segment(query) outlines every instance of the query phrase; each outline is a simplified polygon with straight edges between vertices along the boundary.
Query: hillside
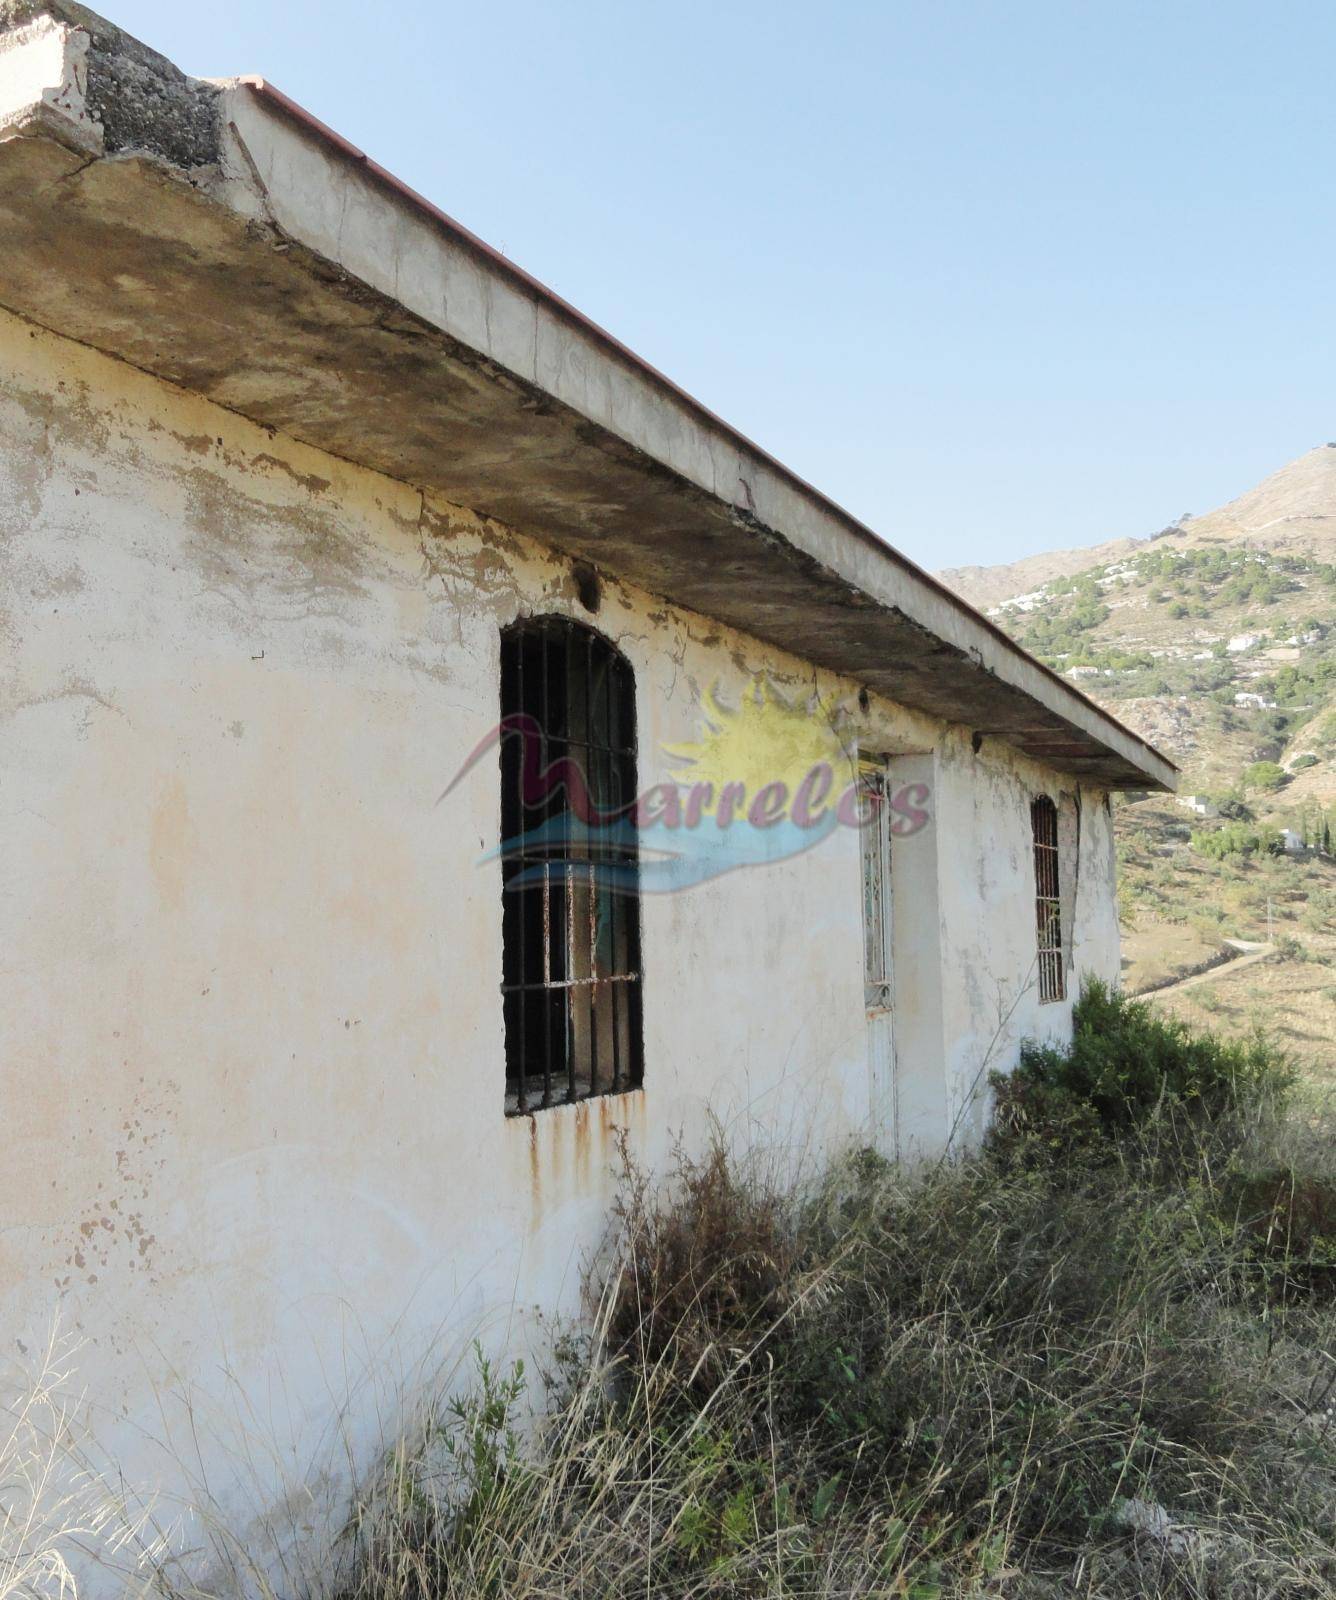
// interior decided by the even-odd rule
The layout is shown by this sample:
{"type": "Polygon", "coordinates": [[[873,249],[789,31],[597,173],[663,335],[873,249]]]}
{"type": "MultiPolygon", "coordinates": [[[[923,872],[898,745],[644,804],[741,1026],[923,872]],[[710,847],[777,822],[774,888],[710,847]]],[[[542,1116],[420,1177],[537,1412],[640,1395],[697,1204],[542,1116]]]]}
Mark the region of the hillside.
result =
{"type": "Polygon", "coordinates": [[[1134,554],[1150,542],[1129,537],[1108,541],[1097,546],[1044,553],[993,566],[967,566],[942,570],[938,576],[964,598],[980,609],[989,610],[1019,595],[1036,591],[1053,580],[1073,576],[1095,563],[1106,563],[1134,554]]]}
{"type": "Polygon", "coordinates": [[[1117,540],[1086,550],[1057,552],[990,569],[962,569],[941,574],[1034,652],[1163,749],[1184,768],[1180,796],[1121,803],[1119,816],[1126,973],[1129,988],[1153,988],[1237,954],[1226,939],[1268,942],[1278,947],[1268,961],[1167,996],[1164,1003],[1195,1019],[1244,1031],[1260,1022],[1276,1029],[1299,1054],[1329,1063],[1336,1052],[1336,863],[1328,841],[1336,832],[1336,445],[1306,453],[1227,505],[1148,540],[1117,540]],[[1290,853],[1277,855],[1281,829],[1290,829],[1290,853]]]}
{"type": "Polygon", "coordinates": [[[1183,550],[1229,544],[1264,551],[1287,551],[1336,561],[1336,445],[1320,445],[1285,466],[1223,507],[1199,517],[1187,517],[1149,538],[1116,538],[1092,547],[1042,553],[1005,564],[944,569],[939,576],[972,604],[987,609],[1060,578],[1073,576],[1093,565],[1111,563],[1154,545],[1183,550]]]}

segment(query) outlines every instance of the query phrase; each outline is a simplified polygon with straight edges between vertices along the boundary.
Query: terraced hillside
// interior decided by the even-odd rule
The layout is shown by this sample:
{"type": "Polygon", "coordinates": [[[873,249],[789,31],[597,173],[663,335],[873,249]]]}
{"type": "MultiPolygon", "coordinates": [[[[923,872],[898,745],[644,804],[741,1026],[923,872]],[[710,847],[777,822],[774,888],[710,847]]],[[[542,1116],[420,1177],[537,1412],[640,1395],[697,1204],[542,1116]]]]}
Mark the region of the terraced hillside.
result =
{"type": "Polygon", "coordinates": [[[1126,981],[1134,989],[1157,988],[1211,963],[1221,963],[1220,978],[1165,995],[1164,1005],[1233,1031],[1270,1026],[1313,1063],[1336,1061],[1336,604],[1336,446],[1324,446],[1300,458],[1230,505],[1146,540],[1120,540],[1084,553],[1067,551],[1002,568],[943,574],[1008,628],[1020,641],[1176,759],[1185,772],[1180,796],[1119,802],[1126,981]],[[1230,939],[1274,945],[1274,954],[1235,973],[1230,939]],[[1049,575],[1028,587],[1001,594],[1047,567],[1049,575]]]}
{"type": "MultiPolygon", "coordinates": [[[[1271,552],[1307,555],[1322,560],[1336,560],[1336,446],[1335,442],[1311,449],[1224,506],[1199,517],[1186,514],[1152,538],[1167,541],[1170,548],[1183,550],[1223,545],[1271,552]]],[[[948,569],[939,575],[974,605],[987,609],[1022,593],[1037,590],[1055,578],[1074,575],[1095,564],[1108,564],[1135,553],[1151,541],[1123,536],[1090,548],[1044,552],[1007,564],[948,569]]]]}

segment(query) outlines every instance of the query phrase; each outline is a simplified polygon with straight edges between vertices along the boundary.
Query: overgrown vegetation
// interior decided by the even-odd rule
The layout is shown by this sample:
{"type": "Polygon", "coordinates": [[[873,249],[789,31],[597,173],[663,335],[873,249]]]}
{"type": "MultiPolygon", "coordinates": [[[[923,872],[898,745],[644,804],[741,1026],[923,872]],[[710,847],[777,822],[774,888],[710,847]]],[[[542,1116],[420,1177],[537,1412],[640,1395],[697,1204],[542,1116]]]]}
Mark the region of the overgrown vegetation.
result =
{"type": "Polygon", "coordinates": [[[1204,856],[1216,860],[1222,860],[1230,856],[1250,856],[1262,850],[1266,844],[1258,830],[1242,822],[1231,822],[1217,828],[1192,831],[1191,842],[1194,849],[1204,856]]]}
{"type": "Polygon", "coordinates": [[[1094,980],[1086,985],[1073,1013],[1073,1041],[1066,1047],[1026,1045],[1014,1074],[994,1077],[996,1109],[992,1148],[1012,1156],[1018,1149],[1071,1151],[1074,1145],[1098,1146],[1135,1128],[1162,1105],[1196,1117],[1218,1118],[1269,1097],[1281,1097],[1294,1085],[1292,1072],[1263,1037],[1240,1043],[1193,1032],[1179,1021],[1157,1015],[1146,1002],[1129,999],[1094,980]]]}
{"type": "Polygon", "coordinates": [[[1286,781],[1287,775],[1284,769],[1276,762],[1269,760],[1262,760],[1250,764],[1242,775],[1242,785],[1247,790],[1273,791],[1277,789],[1286,781]]]}
{"type": "Polygon", "coordinates": [[[588,1336],[562,1341],[549,1376],[547,1420],[525,1434],[520,1375],[482,1368],[477,1391],[396,1456],[352,1527],[349,1600],[451,1600],[455,1597],[698,1596],[1329,1596],[1336,1586],[1333,1255],[1336,1191],[1327,1129],[1315,1112],[1285,1113],[1290,1074],[1271,1050],[1201,1039],[1095,987],[1082,998],[1071,1050],[1029,1050],[1021,1072],[1002,1086],[998,1131],[983,1154],[910,1172],[863,1153],[803,1182],[718,1147],[697,1161],[682,1155],[667,1198],[628,1170],[616,1237],[592,1284],[597,1304],[588,1336]]]}

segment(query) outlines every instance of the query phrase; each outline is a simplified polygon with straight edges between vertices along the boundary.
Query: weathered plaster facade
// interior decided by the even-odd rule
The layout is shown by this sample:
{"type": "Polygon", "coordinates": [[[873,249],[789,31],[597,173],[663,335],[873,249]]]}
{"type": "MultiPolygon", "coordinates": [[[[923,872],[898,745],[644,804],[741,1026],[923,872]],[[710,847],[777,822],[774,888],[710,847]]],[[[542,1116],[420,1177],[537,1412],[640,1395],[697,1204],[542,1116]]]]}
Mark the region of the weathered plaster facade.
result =
{"type": "MultiPolygon", "coordinates": [[[[79,1373],[127,1479],[188,1502],[203,1485],[249,1551],[319,1520],[337,1499],[335,1417],[360,1462],[373,1456],[388,1388],[478,1336],[499,1349],[521,1344],[533,1308],[574,1310],[582,1264],[604,1229],[620,1137],[636,1161],[661,1172],[677,1138],[698,1149],[715,1117],[731,1137],[807,1154],[868,1142],[909,1155],[978,1136],[986,1111],[986,1070],[1013,1063],[1021,1038],[1066,1034],[1071,1001],[1040,1005],[1035,990],[1035,887],[1028,803],[1039,792],[1059,800],[1068,979],[1119,971],[1109,785],[1171,781],[1171,769],[919,578],[840,534],[837,516],[735,446],[726,500],[706,423],[651,408],[626,371],[582,357],[578,381],[607,414],[580,433],[560,392],[577,368],[517,352],[525,382],[475,356],[469,435],[443,418],[464,330],[413,328],[415,361],[403,365],[403,326],[351,313],[347,273],[385,274],[374,214],[361,235],[345,216],[321,247],[347,258],[344,278],[314,274],[281,361],[268,367],[235,344],[244,298],[188,346],[167,327],[198,273],[233,296],[259,250],[272,277],[255,298],[274,317],[297,248],[241,213],[224,146],[244,126],[275,215],[282,162],[323,161],[282,191],[310,207],[365,182],[238,88],[188,88],[181,136],[198,152],[208,104],[233,96],[209,176],[186,183],[123,107],[132,154],[101,155],[82,106],[88,44],[74,27],[51,63],[27,60],[43,97],[0,150],[0,206],[17,226],[47,207],[54,237],[96,212],[121,241],[121,277],[43,286],[41,251],[20,225],[1,279],[0,358],[0,796],[0,1043],[10,1144],[0,1178],[0,1328],[6,1341],[39,1342],[54,1313],[86,1338],[79,1373]],[[585,619],[615,641],[635,668],[642,784],[672,778],[664,748],[697,737],[705,690],[734,705],[756,680],[858,707],[857,742],[932,791],[930,826],[892,845],[895,1082],[873,1080],[864,1010],[859,842],[845,829],[800,856],[643,902],[644,1088],[526,1117],[504,1118],[496,770],[485,761],[443,802],[442,790],[498,717],[499,628],[541,611],[585,619]],[[401,426],[416,384],[436,395],[413,433],[353,435],[374,371],[401,426]],[[582,606],[573,558],[598,558],[603,600],[594,618],[582,606]],[[258,1425],[276,1450],[262,1467],[240,1441],[258,1425]],[[164,199],[128,221],[130,196],[164,199]],[[49,194],[22,187],[45,162],[49,194]],[[467,508],[518,507],[509,523],[467,508]],[[667,466],[646,453],[665,428],[667,466]]],[[[393,286],[407,307],[458,270],[423,246],[393,286]]],[[[117,77],[93,50],[94,86],[111,106],[117,77]]],[[[158,70],[132,54],[116,58],[123,79],[158,70]]],[[[392,235],[401,254],[422,222],[403,215],[392,235]]],[[[510,337],[489,312],[477,341],[510,337]]]]}
{"type": "MultiPolygon", "coordinates": [[[[699,1146],[712,1111],[726,1126],[812,1151],[891,1136],[891,1107],[873,1102],[863,1013],[857,835],[841,831],[807,855],[644,903],[646,1084],[639,1092],[519,1119],[501,1116],[500,908],[496,779],[486,763],[443,805],[440,791],[497,717],[498,627],[525,609],[582,615],[568,559],[445,502],[307,448],[6,314],[0,324],[0,573],[6,658],[0,761],[5,777],[3,1047],[10,1156],[0,1175],[0,1319],[9,1336],[35,1342],[54,1311],[89,1337],[80,1376],[123,1427],[130,1467],[155,1475],[161,1394],[181,1378],[206,1412],[238,1391],[284,1396],[276,1427],[311,1447],[348,1343],[411,1365],[438,1339],[496,1338],[531,1307],[574,1309],[581,1261],[604,1227],[619,1129],[637,1160],[661,1168],[676,1136],[699,1146]]],[[[864,736],[934,784],[933,825],[897,844],[898,1064],[903,1143],[938,1148],[954,1123],[978,1130],[980,1068],[1008,1063],[1023,1035],[1062,1035],[1070,1008],[1036,1003],[1028,797],[1040,788],[1074,797],[1076,786],[995,746],[975,755],[967,733],[874,700],[864,736]]],[[[754,640],[609,580],[598,621],[636,665],[645,780],[670,776],[655,752],[697,734],[702,689],[735,703],[758,672],[789,688],[858,691],[754,640]]],[[[1111,836],[1102,794],[1084,791],[1073,912],[1073,970],[1117,975],[1111,836]]]]}

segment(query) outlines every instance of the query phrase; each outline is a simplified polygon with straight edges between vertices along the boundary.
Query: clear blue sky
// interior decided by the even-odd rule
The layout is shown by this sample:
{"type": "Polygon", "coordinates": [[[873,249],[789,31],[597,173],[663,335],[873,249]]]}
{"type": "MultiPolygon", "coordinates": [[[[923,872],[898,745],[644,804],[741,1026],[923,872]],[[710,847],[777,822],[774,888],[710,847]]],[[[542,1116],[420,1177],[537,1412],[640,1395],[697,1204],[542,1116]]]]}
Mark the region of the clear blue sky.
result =
{"type": "Polygon", "coordinates": [[[112,18],[199,76],[260,72],[606,327],[925,566],[1000,561],[1038,550],[1155,530],[1183,511],[1203,512],[1336,431],[1333,270],[1336,266],[1336,7],[1326,3],[931,0],[835,3],[563,0],[353,6],[342,0],[237,0],[206,6],[163,0],[102,0],[112,18]]]}

